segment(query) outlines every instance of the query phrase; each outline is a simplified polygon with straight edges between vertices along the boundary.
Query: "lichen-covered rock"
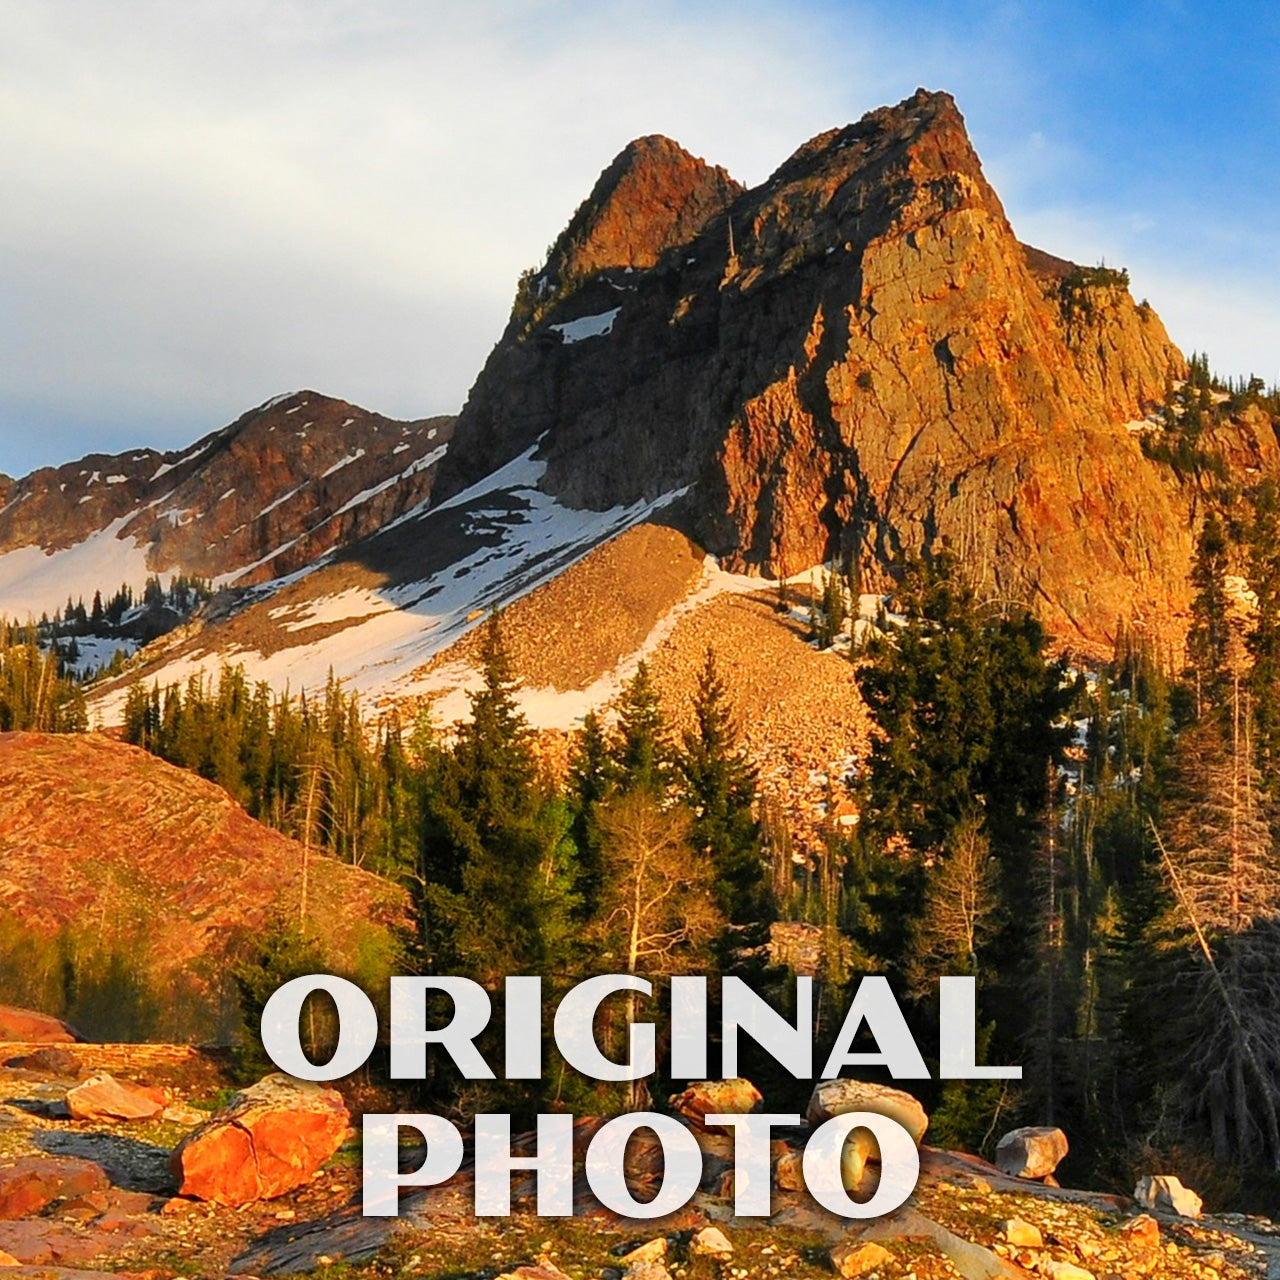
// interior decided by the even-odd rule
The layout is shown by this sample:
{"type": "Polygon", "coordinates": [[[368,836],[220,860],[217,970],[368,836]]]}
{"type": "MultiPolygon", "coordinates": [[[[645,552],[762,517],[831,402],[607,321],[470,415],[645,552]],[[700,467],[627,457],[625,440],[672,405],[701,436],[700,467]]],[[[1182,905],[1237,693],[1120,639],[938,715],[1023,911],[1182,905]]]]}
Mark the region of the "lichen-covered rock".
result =
{"type": "Polygon", "coordinates": [[[1001,1137],[997,1146],[995,1164],[1007,1175],[1032,1179],[1043,1179],[1053,1174],[1058,1165],[1068,1152],[1068,1141],[1062,1130],[1054,1127],[1027,1126],[1010,1131],[1001,1137]]]}
{"type": "Polygon", "coordinates": [[[693,1122],[697,1127],[714,1132],[725,1132],[725,1126],[706,1125],[703,1118],[710,1114],[749,1114],[758,1110],[763,1102],[762,1093],[749,1081],[742,1078],[693,1082],[683,1092],[671,1096],[668,1101],[673,1110],[693,1122]]]}
{"type": "Polygon", "coordinates": [[[1202,1209],[1202,1200],[1194,1191],[1184,1186],[1178,1177],[1171,1175],[1150,1175],[1142,1178],[1135,1187],[1134,1198],[1146,1208],[1168,1211],[1189,1218],[1200,1218],[1202,1209]]]}
{"type": "Polygon", "coordinates": [[[805,1115],[810,1126],[815,1128],[835,1116],[857,1111],[871,1112],[889,1117],[908,1130],[918,1147],[928,1126],[928,1116],[920,1102],[909,1093],[876,1083],[841,1078],[819,1082],[814,1088],[805,1115]]]}
{"type": "MultiPolygon", "coordinates": [[[[835,1116],[855,1112],[869,1112],[891,1118],[906,1129],[918,1147],[928,1126],[928,1116],[917,1099],[904,1091],[874,1083],[841,1078],[819,1082],[813,1090],[806,1115],[809,1125],[815,1129],[835,1116]]],[[[841,1154],[841,1176],[844,1187],[851,1192],[863,1189],[863,1175],[868,1162],[879,1160],[878,1143],[866,1129],[856,1129],[846,1138],[841,1154]]]]}
{"type": "Polygon", "coordinates": [[[233,1206],[282,1195],[306,1182],[340,1147],[350,1118],[346,1107],[337,1091],[276,1073],[235,1095],[224,1108],[183,1140],[172,1154],[171,1167],[179,1182],[179,1194],[233,1206]]]}

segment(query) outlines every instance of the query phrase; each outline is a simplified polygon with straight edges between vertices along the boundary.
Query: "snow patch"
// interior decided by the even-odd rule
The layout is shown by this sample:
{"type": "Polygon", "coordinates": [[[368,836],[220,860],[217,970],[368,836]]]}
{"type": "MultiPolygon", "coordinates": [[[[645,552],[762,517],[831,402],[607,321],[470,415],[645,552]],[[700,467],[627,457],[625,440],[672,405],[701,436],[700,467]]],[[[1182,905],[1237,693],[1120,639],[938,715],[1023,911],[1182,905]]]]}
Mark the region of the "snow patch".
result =
{"type": "Polygon", "coordinates": [[[345,591],[298,605],[285,605],[269,610],[269,617],[280,619],[285,630],[291,632],[302,631],[315,626],[367,618],[391,610],[394,606],[373,591],[366,588],[351,588],[345,591]]]}
{"type": "MultiPolygon", "coordinates": [[[[300,643],[282,646],[269,654],[236,648],[215,654],[201,653],[174,660],[148,678],[166,685],[202,670],[212,678],[223,664],[242,664],[250,681],[266,680],[275,690],[322,690],[331,670],[350,692],[379,700],[439,689],[439,673],[424,673],[423,668],[495,607],[516,600],[564,570],[606,540],[643,521],[681,495],[684,490],[602,512],[570,510],[536,487],[547,465],[533,459],[537,446],[435,509],[423,503],[385,527],[383,532],[413,519],[424,546],[429,545],[436,527],[467,540],[472,547],[437,574],[389,587],[345,591],[278,614],[277,642],[296,636],[300,643]],[[306,635],[322,623],[348,622],[347,626],[309,642],[306,635]]],[[[108,725],[119,721],[127,691],[121,687],[93,700],[93,713],[108,725]]],[[[314,574],[314,565],[273,584],[275,588],[314,574]]],[[[434,453],[414,464],[416,469],[437,460],[434,453]]],[[[286,549],[288,544],[263,558],[262,564],[286,549]]],[[[743,579],[758,590],[759,579],[743,579]]]]}
{"type": "Polygon", "coordinates": [[[346,455],[322,473],[322,478],[328,477],[343,468],[357,461],[366,454],[365,448],[359,447],[354,453],[346,455]]]}
{"type": "Polygon", "coordinates": [[[618,307],[605,312],[550,326],[551,331],[559,333],[564,344],[568,345],[594,337],[611,334],[614,322],[622,308],[618,307]]]}
{"type": "Polygon", "coordinates": [[[140,649],[140,641],[127,637],[84,636],[76,638],[77,658],[66,664],[80,679],[111,663],[117,651],[122,651],[127,659],[140,649]]]}
{"type": "Polygon", "coordinates": [[[301,491],[309,481],[304,482],[275,500],[267,506],[262,509],[255,518],[259,518],[269,513],[277,508],[301,491]]]}
{"type": "Polygon", "coordinates": [[[199,457],[210,449],[215,441],[211,440],[196,448],[172,463],[162,463],[151,478],[152,482],[178,467],[199,457]]]}

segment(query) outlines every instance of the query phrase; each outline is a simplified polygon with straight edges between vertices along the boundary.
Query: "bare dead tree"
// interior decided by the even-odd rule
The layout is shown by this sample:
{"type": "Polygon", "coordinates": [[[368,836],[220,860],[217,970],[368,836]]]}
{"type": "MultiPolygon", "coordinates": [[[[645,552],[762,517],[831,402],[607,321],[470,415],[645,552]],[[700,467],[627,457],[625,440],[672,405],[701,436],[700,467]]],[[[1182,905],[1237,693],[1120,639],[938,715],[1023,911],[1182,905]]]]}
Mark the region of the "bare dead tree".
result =
{"type": "Polygon", "coordinates": [[[979,950],[993,935],[998,904],[997,869],[979,818],[970,815],[958,824],[926,885],[923,910],[915,932],[915,945],[909,973],[913,993],[922,996],[933,989],[940,974],[976,974],[979,950]]]}
{"type": "MultiPolygon", "coordinates": [[[[702,951],[724,924],[713,898],[714,874],[710,864],[696,855],[690,843],[690,816],[682,807],[663,807],[657,798],[642,789],[616,798],[601,809],[598,821],[602,839],[603,876],[602,911],[596,931],[604,943],[615,948],[628,973],[657,979],[699,965],[702,951]]],[[[623,1033],[628,1037],[636,1015],[635,992],[627,995],[623,1033]]],[[[642,1081],[632,1082],[631,1105],[640,1109],[642,1081]]]]}
{"type": "Polygon", "coordinates": [[[1280,920],[1274,915],[1251,922],[1248,929],[1219,938],[1216,953],[1187,882],[1154,823],[1148,819],[1170,885],[1205,964],[1191,974],[1191,1013],[1196,1032],[1185,1062],[1184,1086],[1189,1108],[1208,1119],[1215,1151],[1222,1159],[1256,1149],[1262,1137],[1274,1170],[1280,1171],[1280,1120],[1277,1113],[1280,1085],[1280,920]],[[1250,1091],[1246,1079],[1251,1079],[1256,1088],[1250,1091]]]}

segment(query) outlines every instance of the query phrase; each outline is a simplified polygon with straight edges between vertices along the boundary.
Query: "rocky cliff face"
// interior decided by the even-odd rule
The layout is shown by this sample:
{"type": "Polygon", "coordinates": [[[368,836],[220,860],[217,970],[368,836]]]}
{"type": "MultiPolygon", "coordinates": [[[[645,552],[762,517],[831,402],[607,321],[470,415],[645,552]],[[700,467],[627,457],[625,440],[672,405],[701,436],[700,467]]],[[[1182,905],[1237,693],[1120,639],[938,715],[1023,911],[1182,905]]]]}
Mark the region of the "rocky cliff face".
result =
{"type": "MultiPolygon", "coordinates": [[[[804,144],[762,187],[740,193],[721,183],[722,206],[698,220],[666,219],[637,262],[666,245],[646,270],[618,271],[622,252],[587,258],[571,289],[553,274],[542,279],[536,306],[517,314],[472,391],[439,484],[451,493],[538,441],[545,488],[571,504],[603,509],[691,485],[688,516],[701,541],[734,569],[788,574],[833,557],[857,560],[873,575],[900,552],[947,538],[959,547],[992,596],[1035,604],[1051,626],[1065,635],[1103,641],[1118,621],[1155,624],[1181,609],[1190,544],[1188,496],[1168,469],[1144,456],[1136,426],[1185,372],[1184,360],[1149,306],[1135,306],[1119,273],[1082,269],[1018,243],[948,94],[922,92],[804,144]]],[[[604,207],[612,230],[627,225],[612,205],[587,202],[575,217],[577,243],[592,243],[604,207]]],[[[650,164],[647,153],[630,149],[611,168],[650,164]]]]}
{"type": "MultiPolygon", "coordinates": [[[[452,430],[452,418],[400,423],[307,390],[268,402],[179,454],[142,450],[114,456],[93,455],[61,467],[41,469],[18,481],[0,481],[0,613],[5,612],[4,554],[35,546],[48,554],[79,547],[96,536],[142,551],[148,572],[178,571],[248,584],[292,571],[392,520],[427,497],[452,430]]],[[[55,590],[61,560],[38,566],[55,590]]],[[[121,584],[119,573],[93,585],[112,592],[121,584]]],[[[65,592],[50,604],[50,610],[65,601],[65,592]]],[[[110,566],[110,556],[93,557],[110,566]]]]}
{"type": "Polygon", "coordinates": [[[744,191],[722,168],[710,166],[665,137],[654,135],[632,142],[609,165],[549,251],[544,267],[521,278],[510,322],[472,390],[470,428],[458,442],[463,451],[441,496],[458,492],[531,444],[559,412],[559,377],[553,352],[580,343],[573,321],[584,316],[605,316],[595,327],[607,328],[607,317],[635,288],[637,274],[652,271],[666,253],[688,243],[744,191]],[[521,388],[535,398],[525,403],[514,389],[521,388]]]}

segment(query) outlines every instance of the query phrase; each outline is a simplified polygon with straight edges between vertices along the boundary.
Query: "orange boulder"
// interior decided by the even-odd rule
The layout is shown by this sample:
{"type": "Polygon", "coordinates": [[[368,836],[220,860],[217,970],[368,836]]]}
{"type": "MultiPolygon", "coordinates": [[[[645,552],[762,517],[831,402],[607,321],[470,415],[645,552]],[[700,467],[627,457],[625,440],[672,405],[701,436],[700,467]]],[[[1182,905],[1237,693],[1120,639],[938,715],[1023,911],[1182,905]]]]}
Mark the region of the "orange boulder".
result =
{"type": "Polygon", "coordinates": [[[0,1042],[37,1043],[74,1043],[80,1039],[79,1035],[66,1023],[55,1017],[34,1011],[0,1004],[0,1042]]]}
{"type": "Polygon", "coordinates": [[[279,1196],[305,1183],[340,1147],[350,1116],[338,1092],[276,1073],[235,1095],[226,1107],[186,1137],[173,1153],[170,1164],[179,1183],[179,1194],[233,1207],[279,1196]]]}

